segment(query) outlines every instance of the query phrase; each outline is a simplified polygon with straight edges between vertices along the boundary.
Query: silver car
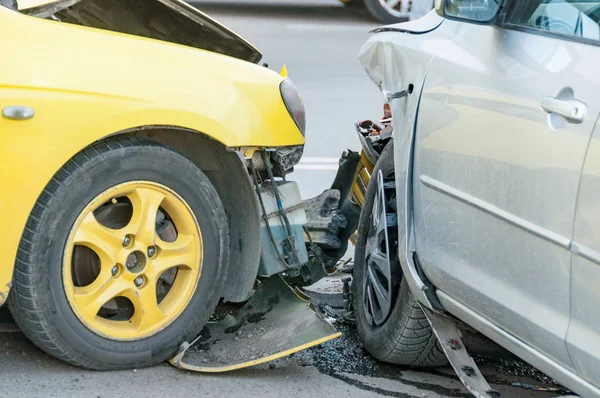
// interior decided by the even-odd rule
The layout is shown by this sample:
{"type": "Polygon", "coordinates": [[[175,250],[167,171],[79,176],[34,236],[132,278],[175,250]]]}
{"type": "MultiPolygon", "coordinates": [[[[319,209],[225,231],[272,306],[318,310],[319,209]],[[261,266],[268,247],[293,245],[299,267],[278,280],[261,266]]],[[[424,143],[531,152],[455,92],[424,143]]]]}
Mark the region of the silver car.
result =
{"type": "Polygon", "coordinates": [[[380,87],[393,114],[393,139],[380,155],[369,183],[358,232],[354,286],[354,302],[359,332],[367,350],[380,359],[409,365],[437,365],[446,361],[445,351],[464,382],[480,396],[498,396],[472,386],[478,372],[452,356],[463,349],[446,326],[461,320],[584,397],[600,396],[600,128],[596,128],[600,110],[600,0],[437,0],[436,9],[420,20],[378,28],[359,54],[369,77],[380,87]]]}

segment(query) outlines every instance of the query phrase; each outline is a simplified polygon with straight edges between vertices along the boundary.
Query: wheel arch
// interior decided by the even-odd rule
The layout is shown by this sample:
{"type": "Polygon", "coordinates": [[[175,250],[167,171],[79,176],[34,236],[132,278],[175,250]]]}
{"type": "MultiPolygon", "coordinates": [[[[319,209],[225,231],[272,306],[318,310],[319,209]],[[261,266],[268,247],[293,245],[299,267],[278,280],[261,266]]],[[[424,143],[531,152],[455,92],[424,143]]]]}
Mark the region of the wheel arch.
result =
{"type": "Polygon", "coordinates": [[[393,117],[394,137],[394,160],[396,175],[397,205],[399,221],[399,257],[403,272],[413,295],[423,306],[440,312],[442,308],[415,257],[416,252],[414,214],[413,175],[415,171],[415,158],[418,152],[417,131],[420,103],[430,65],[436,53],[442,46],[451,44],[453,33],[444,31],[443,26],[425,34],[409,34],[392,31],[381,31],[369,39],[362,49],[359,58],[372,81],[379,87],[391,109],[393,117]],[[429,46],[428,42],[431,37],[441,39],[433,46],[429,46]]]}
{"type": "MultiPolygon", "coordinates": [[[[237,153],[228,150],[224,144],[208,135],[192,129],[169,125],[147,125],[122,130],[105,136],[80,148],[76,146],[81,142],[76,140],[67,146],[72,153],[54,154],[66,158],[49,176],[47,180],[39,186],[31,184],[19,205],[19,214],[14,215],[13,229],[8,229],[0,233],[2,245],[5,249],[0,257],[0,306],[5,303],[11,289],[15,262],[24,227],[38,198],[51,177],[72,158],[89,147],[92,143],[120,136],[132,135],[146,138],[163,144],[185,155],[205,173],[217,191],[225,208],[229,224],[230,233],[231,265],[228,273],[223,296],[225,301],[242,302],[250,297],[258,270],[260,253],[260,223],[258,205],[250,179],[243,162],[237,153]]],[[[5,207],[0,199],[0,209],[5,207]]]]}
{"type": "Polygon", "coordinates": [[[239,302],[246,301],[252,293],[259,266],[260,252],[260,223],[258,203],[245,164],[237,153],[227,149],[223,144],[202,133],[187,129],[164,126],[147,126],[129,133],[158,142],[182,153],[198,166],[208,177],[217,191],[223,203],[228,219],[230,235],[230,265],[223,295],[224,302],[239,302]]]}

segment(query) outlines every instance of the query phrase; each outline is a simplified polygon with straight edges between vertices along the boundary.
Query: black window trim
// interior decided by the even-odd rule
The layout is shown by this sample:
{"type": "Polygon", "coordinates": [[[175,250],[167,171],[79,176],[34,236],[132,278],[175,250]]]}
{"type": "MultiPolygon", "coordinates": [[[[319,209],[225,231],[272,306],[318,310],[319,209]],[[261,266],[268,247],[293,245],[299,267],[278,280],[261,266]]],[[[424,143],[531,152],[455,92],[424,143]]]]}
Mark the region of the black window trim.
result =
{"type": "Polygon", "coordinates": [[[508,8],[513,7],[517,7],[520,3],[520,1],[528,1],[526,0],[500,0],[500,7],[497,14],[489,21],[485,22],[472,20],[448,15],[446,12],[446,0],[444,6],[444,17],[450,20],[466,23],[481,25],[495,26],[502,29],[510,30],[552,38],[583,44],[595,46],[600,46],[600,40],[589,39],[575,36],[557,33],[541,29],[506,22],[508,8]]]}
{"type": "Polygon", "coordinates": [[[518,31],[545,37],[557,39],[565,41],[574,42],[578,44],[582,44],[595,46],[600,47],[600,40],[589,39],[563,34],[557,33],[520,25],[506,23],[497,27],[508,30],[518,31]]]}
{"type": "Polygon", "coordinates": [[[449,15],[447,12],[447,8],[448,0],[444,0],[444,17],[450,20],[453,20],[468,23],[479,25],[494,25],[500,15],[501,15],[505,0],[498,0],[499,4],[499,8],[497,12],[490,20],[486,21],[478,21],[449,15]]]}
{"type": "MultiPolygon", "coordinates": [[[[508,16],[507,12],[503,12],[502,18],[498,19],[496,24],[499,28],[527,33],[545,37],[552,38],[583,44],[596,46],[600,46],[600,38],[597,40],[591,39],[553,32],[550,31],[508,22],[506,20],[508,16]]],[[[528,1],[526,0],[513,0],[508,4],[513,7],[518,7],[522,1],[528,1]]]]}

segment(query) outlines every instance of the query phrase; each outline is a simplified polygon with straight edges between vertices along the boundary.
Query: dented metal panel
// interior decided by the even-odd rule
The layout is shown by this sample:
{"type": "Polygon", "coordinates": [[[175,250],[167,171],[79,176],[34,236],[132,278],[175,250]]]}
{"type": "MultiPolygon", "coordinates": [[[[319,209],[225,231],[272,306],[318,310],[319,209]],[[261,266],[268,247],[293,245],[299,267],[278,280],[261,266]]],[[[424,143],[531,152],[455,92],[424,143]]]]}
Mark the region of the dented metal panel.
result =
{"type": "MultiPolygon", "coordinates": [[[[403,24],[397,24],[395,31],[378,33],[370,38],[361,50],[359,58],[371,80],[380,88],[385,98],[390,98],[389,103],[393,116],[394,140],[394,155],[397,196],[397,206],[399,221],[399,257],[403,270],[413,294],[417,300],[430,309],[435,308],[426,294],[427,287],[423,282],[418,272],[413,256],[415,252],[414,240],[412,184],[413,146],[420,95],[431,60],[436,52],[452,40],[452,36],[446,37],[443,32],[436,36],[438,40],[430,41],[427,35],[409,34],[401,28],[403,24]],[[401,97],[393,95],[405,90],[411,94],[401,97]]],[[[439,19],[429,13],[428,17],[432,21],[439,19]]],[[[407,24],[407,30],[413,29],[407,24]]]]}

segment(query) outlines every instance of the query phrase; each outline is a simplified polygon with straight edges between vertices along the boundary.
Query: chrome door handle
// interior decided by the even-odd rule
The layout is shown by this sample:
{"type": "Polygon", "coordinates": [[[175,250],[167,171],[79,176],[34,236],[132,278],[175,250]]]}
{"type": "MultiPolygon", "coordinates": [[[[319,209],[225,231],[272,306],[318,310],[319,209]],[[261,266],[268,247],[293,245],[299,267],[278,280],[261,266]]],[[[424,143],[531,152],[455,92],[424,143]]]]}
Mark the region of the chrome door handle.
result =
{"type": "Polygon", "coordinates": [[[541,106],[547,113],[559,115],[565,118],[568,123],[579,124],[584,122],[587,111],[587,105],[580,101],[573,99],[561,99],[554,97],[547,97],[542,99],[541,106]]]}

